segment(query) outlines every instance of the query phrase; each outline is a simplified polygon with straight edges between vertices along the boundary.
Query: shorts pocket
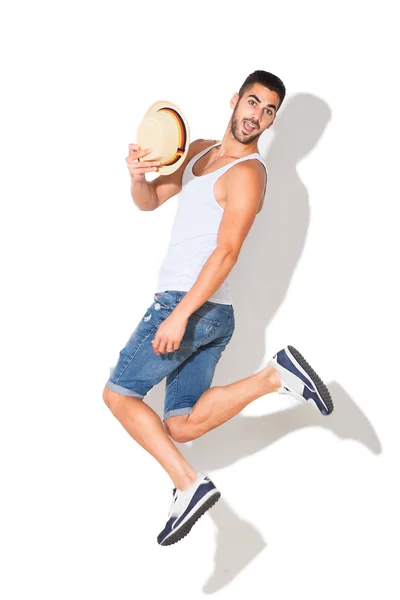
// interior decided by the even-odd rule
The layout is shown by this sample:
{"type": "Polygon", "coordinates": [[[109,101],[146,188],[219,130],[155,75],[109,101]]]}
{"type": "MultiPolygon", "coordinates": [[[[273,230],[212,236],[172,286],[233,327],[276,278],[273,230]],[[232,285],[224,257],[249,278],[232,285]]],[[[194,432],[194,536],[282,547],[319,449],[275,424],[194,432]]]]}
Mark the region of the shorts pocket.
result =
{"type": "Polygon", "coordinates": [[[159,305],[163,308],[171,311],[175,308],[176,304],[175,298],[174,295],[167,292],[165,292],[158,295],[154,295],[154,305],[153,305],[157,311],[157,305],[159,305]]]}
{"type": "Polygon", "coordinates": [[[212,319],[209,318],[202,315],[197,315],[196,312],[189,316],[191,317],[188,318],[192,318],[195,320],[200,321],[204,321],[205,323],[209,323],[217,325],[220,325],[220,322],[216,320],[212,319]]]}
{"type": "Polygon", "coordinates": [[[222,323],[199,315],[195,313],[193,313],[188,320],[186,329],[180,345],[180,349],[194,351],[201,346],[207,343],[219,334],[219,329],[222,323]]]}

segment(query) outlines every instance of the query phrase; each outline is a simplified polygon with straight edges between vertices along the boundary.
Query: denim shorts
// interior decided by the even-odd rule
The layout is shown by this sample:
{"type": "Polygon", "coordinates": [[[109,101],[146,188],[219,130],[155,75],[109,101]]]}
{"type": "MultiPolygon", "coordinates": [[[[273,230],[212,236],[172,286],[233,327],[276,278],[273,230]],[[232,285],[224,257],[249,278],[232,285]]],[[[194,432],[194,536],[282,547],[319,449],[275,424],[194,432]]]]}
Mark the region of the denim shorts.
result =
{"type": "Polygon", "coordinates": [[[106,386],[119,394],[142,398],[157,384],[166,377],[166,390],[163,420],[173,416],[190,414],[197,400],[211,385],[217,363],[233,334],[235,326],[233,305],[215,303],[208,300],[189,317],[186,329],[178,350],[157,355],[153,349],[152,342],[159,327],[178,305],[187,292],[170,290],[155,295],[153,302],[146,311],[140,322],[119,354],[118,362],[111,370],[106,386]]]}

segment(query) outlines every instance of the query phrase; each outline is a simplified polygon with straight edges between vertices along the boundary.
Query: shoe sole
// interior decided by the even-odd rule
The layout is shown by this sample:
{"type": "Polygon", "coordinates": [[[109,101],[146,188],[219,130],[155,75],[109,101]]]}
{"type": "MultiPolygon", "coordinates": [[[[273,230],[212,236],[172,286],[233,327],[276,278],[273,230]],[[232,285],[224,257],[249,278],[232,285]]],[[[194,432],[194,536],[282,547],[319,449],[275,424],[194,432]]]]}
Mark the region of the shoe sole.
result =
{"type": "Polygon", "coordinates": [[[221,495],[221,492],[216,492],[198,509],[182,526],[173,533],[164,541],[159,545],[166,546],[171,545],[179,541],[188,535],[193,526],[207,510],[209,510],[219,499],[221,495]]]}
{"type": "Polygon", "coordinates": [[[288,350],[292,353],[296,360],[304,370],[310,378],[316,387],[318,392],[322,398],[328,412],[320,412],[325,416],[326,416],[332,413],[334,409],[333,402],[330,393],[328,389],[321,379],[312,368],[298,350],[297,350],[292,346],[288,345],[288,350]]]}

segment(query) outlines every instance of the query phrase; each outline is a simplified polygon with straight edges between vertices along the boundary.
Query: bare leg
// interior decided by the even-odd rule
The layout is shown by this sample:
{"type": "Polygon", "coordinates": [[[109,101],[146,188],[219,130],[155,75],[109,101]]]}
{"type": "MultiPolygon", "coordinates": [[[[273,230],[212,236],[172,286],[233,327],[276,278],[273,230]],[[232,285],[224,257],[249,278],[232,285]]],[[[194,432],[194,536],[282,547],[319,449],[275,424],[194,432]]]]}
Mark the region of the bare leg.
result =
{"type": "Polygon", "coordinates": [[[237,414],[246,406],[254,400],[266,394],[277,391],[281,385],[279,375],[273,367],[267,366],[260,372],[228,385],[211,387],[204,392],[196,403],[191,414],[185,416],[171,417],[165,421],[165,426],[175,440],[181,442],[185,442],[198,438],[210,430],[222,424],[237,414]]]}
{"type": "Polygon", "coordinates": [[[114,415],[130,435],[157,460],[170,476],[176,488],[182,490],[187,488],[195,481],[197,473],[178,450],[163,428],[162,421],[152,409],[140,399],[119,394],[106,387],[103,393],[103,399],[114,415]]]}

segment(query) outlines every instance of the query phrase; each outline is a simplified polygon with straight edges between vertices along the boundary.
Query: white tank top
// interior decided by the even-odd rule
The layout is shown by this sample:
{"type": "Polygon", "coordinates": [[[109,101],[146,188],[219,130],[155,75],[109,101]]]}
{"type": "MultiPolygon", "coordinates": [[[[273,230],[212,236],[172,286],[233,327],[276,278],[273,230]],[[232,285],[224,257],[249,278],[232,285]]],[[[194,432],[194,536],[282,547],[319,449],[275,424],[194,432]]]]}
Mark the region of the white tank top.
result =
{"type": "MultiPolygon", "coordinates": [[[[220,146],[220,142],[206,148],[191,159],[184,170],[182,182],[182,189],[178,197],[178,206],[170,237],[169,246],[158,273],[158,278],[155,293],[163,292],[167,290],[188,291],[193,287],[206,261],[217,246],[217,235],[224,210],[216,201],[213,190],[216,182],[226,171],[239,162],[251,159],[259,159],[266,169],[266,164],[260,154],[256,153],[237,159],[213,172],[200,176],[194,176],[192,169],[194,164],[213,147],[220,146]]],[[[209,301],[225,304],[233,304],[229,284],[229,274],[223,283],[209,299],[209,301]]]]}

